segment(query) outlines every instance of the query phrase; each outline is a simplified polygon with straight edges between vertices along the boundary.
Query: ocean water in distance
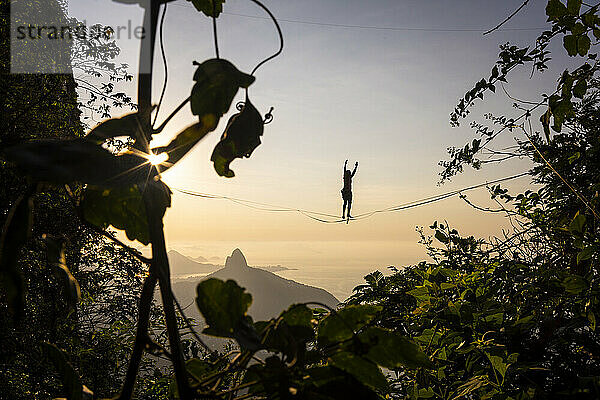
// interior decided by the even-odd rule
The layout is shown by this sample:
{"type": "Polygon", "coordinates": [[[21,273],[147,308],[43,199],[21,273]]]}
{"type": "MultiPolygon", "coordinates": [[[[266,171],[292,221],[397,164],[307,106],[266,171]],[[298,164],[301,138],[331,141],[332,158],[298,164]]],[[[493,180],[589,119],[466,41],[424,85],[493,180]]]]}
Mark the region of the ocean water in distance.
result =
{"type": "MultiPolygon", "coordinates": [[[[324,289],[336,297],[338,300],[343,301],[352,294],[354,287],[364,283],[363,276],[373,271],[366,272],[361,268],[350,268],[319,266],[311,266],[295,269],[275,272],[275,274],[283,278],[292,280],[307,285],[324,289]]],[[[209,274],[205,273],[199,274],[180,274],[173,277],[174,281],[180,280],[195,279],[199,281],[209,274]]],[[[387,269],[378,268],[385,275],[389,275],[390,271],[387,269]]]]}
{"type": "MultiPolygon", "coordinates": [[[[203,257],[213,264],[223,265],[227,256],[237,247],[241,250],[250,266],[280,265],[292,269],[275,272],[279,276],[304,284],[325,289],[341,301],[350,296],[354,287],[364,283],[363,276],[378,269],[386,275],[390,273],[388,266],[402,267],[425,259],[424,248],[415,242],[394,241],[237,241],[171,242],[168,247],[190,257],[203,257]]],[[[193,274],[201,279],[203,274],[193,274]]],[[[186,276],[176,276],[175,279],[180,279],[186,276]]]]}

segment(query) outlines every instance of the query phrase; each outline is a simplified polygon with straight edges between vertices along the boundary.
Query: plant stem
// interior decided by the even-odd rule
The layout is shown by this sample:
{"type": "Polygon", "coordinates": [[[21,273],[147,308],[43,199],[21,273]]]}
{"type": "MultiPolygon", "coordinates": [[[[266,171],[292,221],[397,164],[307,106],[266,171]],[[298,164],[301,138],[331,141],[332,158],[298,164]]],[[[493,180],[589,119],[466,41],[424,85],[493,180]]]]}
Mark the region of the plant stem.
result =
{"type": "Polygon", "coordinates": [[[140,297],[138,309],[138,318],[136,332],[136,337],[132,354],[130,359],[126,376],[119,398],[121,400],[130,400],[132,395],[139,368],[146,344],[150,313],[154,291],[157,279],[152,266],[151,265],[150,275],[145,279],[140,297]]]}
{"type": "Polygon", "coordinates": [[[182,352],[170,280],[170,274],[163,228],[163,223],[162,218],[165,210],[159,207],[160,202],[156,197],[156,191],[149,186],[144,193],[143,199],[148,217],[149,232],[152,245],[152,251],[153,267],[158,277],[166,323],[170,347],[177,385],[180,397],[182,400],[191,399],[191,392],[188,384],[184,358],[182,352]]]}
{"type": "MultiPolygon", "coordinates": [[[[179,395],[182,400],[191,399],[191,392],[188,385],[184,361],[179,336],[171,289],[169,267],[166,250],[162,219],[164,214],[158,192],[154,182],[149,182],[143,194],[144,203],[148,220],[150,239],[152,246],[152,260],[150,272],[150,276],[146,279],[140,299],[140,310],[135,343],[126,378],[120,397],[121,400],[130,400],[139,367],[148,338],[148,325],[153,293],[157,278],[160,286],[172,358],[179,395]]],[[[151,118],[150,114],[152,95],[152,72],[154,49],[160,2],[156,0],[152,0],[149,6],[144,11],[144,27],[149,28],[149,37],[144,37],[141,46],[139,62],[138,97],[138,108],[143,137],[136,138],[143,141],[147,151],[152,135],[151,118]]]]}
{"type": "Polygon", "coordinates": [[[190,101],[191,97],[191,95],[184,100],[180,103],[180,104],[163,122],[160,126],[152,131],[153,134],[156,134],[161,133],[164,128],[173,117],[190,101]]]}

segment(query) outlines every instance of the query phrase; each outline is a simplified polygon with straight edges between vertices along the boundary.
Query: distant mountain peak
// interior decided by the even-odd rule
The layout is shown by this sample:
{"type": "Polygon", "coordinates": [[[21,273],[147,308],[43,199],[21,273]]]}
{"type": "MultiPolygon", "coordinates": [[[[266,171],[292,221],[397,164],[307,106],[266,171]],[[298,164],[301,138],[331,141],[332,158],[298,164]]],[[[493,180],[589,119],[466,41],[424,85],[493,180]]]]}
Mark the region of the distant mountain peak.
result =
{"type": "Polygon", "coordinates": [[[230,257],[229,255],[226,260],[225,267],[228,268],[247,268],[248,266],[245,256],[243,254],[240,249],[236,248],[232,253],[230,257]]]}

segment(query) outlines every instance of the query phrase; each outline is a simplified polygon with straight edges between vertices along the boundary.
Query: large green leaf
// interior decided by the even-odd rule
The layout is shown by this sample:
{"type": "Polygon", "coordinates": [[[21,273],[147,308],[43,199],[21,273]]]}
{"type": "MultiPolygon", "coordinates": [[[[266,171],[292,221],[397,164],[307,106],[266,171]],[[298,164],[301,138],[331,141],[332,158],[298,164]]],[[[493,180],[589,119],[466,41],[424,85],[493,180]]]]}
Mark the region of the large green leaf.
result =
{"type": "Polygon", "coordinates": [[[16,319],[21,319],[24,308],[24,284],[20,269],[17,262],[20,251],[29,236],[32,219],[30,191],[18,198],[8,214],[2,233],[0,244],[0,273],[2,284],[6,294],[9,308],[16,319]]]}
{"type": "Polygon", "coordinates": [[[568,230],[573,234],[581,234],[584,232],[586,223],[586,219],[585,215],[581,214],[578,211],[575,216],[569,225],[568,230]]]}
{"type": "Polygon", "coordinates": [[[597,249],[595,246],[590,246],[586,247],[581,251],[577,254],[577,261],[578,265],[581,262],[592,258],[595,253],[596,253],[597,249]]]}
{"type": "Polygon", "coordinates": [[[555,21],[568,14],[567,7],[559,0],[549,0],[546,7],[546,13],[549,21],[555,21]]]}
{"type": "Polygon", "coordinates": [[[91,186],[85,189],[84,196],[81,205],[83,209],[84,218],[89,222],[103,229],[107,228],[110,225],[118,229],[124,230],[129,240],[137,240],[146,245],[150,242],[147,215],[141,192],[137,185],[133,185],[129,187],[122,187],[105,189],[91,186]]]}
{"type": "Polygon", "coordinates": [[[250,102],[247,97],[245,103],[241,112],[236,114],[231,117],[223,134],[220,141],[213,151],[211,158],[214,164],[215,169],[219,175],[232,178],[235,174],[229,167],[230,163],[236,158],[250,157],[255,148],[261,144],[260,136],[262,136],[264,128],[263,120],[257,109],[250,102]]]}
{"type": "Polygon", "coordinates": [[[329,364],[350,374],[363,384],[371,388],[379,390],[386,390],[388,387],[388,382],[378,366],[369,360],[360,356],[347,352],[341,352],[331,356],[329,364]]]}
{"type": "Polygon", "coordinates": [[[157,154],[167,153],[168,157],[165,164],[168,165],[174,164],[186,155],[188,151],[190,151],[194,145],[200,141],[210,131],[207,127],[200,123],[197,123],[186,128],[182,131],[166,146],[153,149],[156,155],[157,154]]]}
{"type": "Polygon", "coordinates": [[[590,39],[586,34],[582,34],[582,35],[577,36],[577,52],[581,57],[585,56],[588,52],[590,48],[591,44],[591,40],[590,39]]]}
{"type": "Polygon", "coordinates": [[[291,306],[276,319],[269,322],[265,321],[256,322],[254,325],[258,333],[263,337],[264,347],[268,350],[281,353],[292,359],[301,351],[306,348],[306,342],[314,339],[313,316],[312,310],[305,305],[299,304],[291,306]]]}
{"type": "Polygon", "coordinates": [[[63,287],[66,300],[70,307],[74,309],[80,298],[80,288],[78,283],[67,267],[65,255],[65,247],[64,240],[59,240],[46,236],[47,254],[47,260],[57,278],[63,287]]]}
{"type": "Polygon", "coordinates": [[[210,17],[218,17],[223,11],[223,4],[226,0],[187,0],[192,2],[196,9],[201,12],[210,17]]]}
{"type": "Polygon", "coordinates": [[[191,109],[193,114],[198,116],[202,124],[210,131],[215,129],[221,116],[228,111],[232,101],[239,88],[247,88],[255,79],[253,76],[240,72],[235,66],[228,61],[223,59],[211,59],[199,64],[194,76],[195,85],[193,86],[190,101],[191,109]]]}
{"type": "Polygon", "coordinates": [[[307,369],[304,375],[303,380],[306,387],[302,394],[307,394],[302,398],[328,400],[343,399],[380,400],[383,398],[373,390],[362,383],[351,375],[344,371],[331,365],[326,366],[318,366],[307,369]]]}
{"type": "Polygon", "coordinates": [[[44,342],[41,346],[43,352],[54,365],[61,377],[67,399],[70,400],[91,400],[93,397],[93,393],[86,387],[82,383],[78,375],[68,360],[65,352],[53,344],[44,342]]]}
{"type": "Polygon", "coordinates": [[[567,293],[575,295],[579,294],[583,291],[587,289],[589,285],[586,279],[578,275],[571,274],[564,278],[561,283],[567,293]]]}
{"type": "Polygon", "coordinates": [[[370,305],[349,305],[338,311],[333,312],[320,323],[318,329],[318,340],[321,345],[327,345],[346,340],[351,338],[356,330],[361,328],[373,320],[378,312],[382,309],[380,306],[370,305]]]}
{"type": "Polygon", "coordinates": [[[239,344],[246,348],[255,348],[258,344],[259,340],[258,335],[253,326],[251,318],[246,315],[248,309],[252,301],[252,296],[248,293],[233,280],[224,281],[214,278],[200,282],[197,286],[197,292],[196,303],[205,320],[208,327],[202,331],[206,334],[221,337],[228,337],[235,338],[239,344]]]}
{"type": "Polygon", "coordinates": [[[390,369],[397,369],[403,366],[410,368],[420,368],[418,367],[432,368],[433,365],[427,356],[421,351],[419,346],[405,337],[395,332],[378,327],[369,327],[358,335],[358,339],[369,347],[365,357],[369,359],[377,364],[390,369]]]}
{"type": "Polygon", "coordinates": [[[62,184],[77,181],[84,183],[108,187],[126,185],[146,181],[155,174],[147,160],[141,157],[128,153],[119,156],[115,156],[107,150],[89,140],[79,138],[68,140],[35,140],[9,147],[4,150],[4,155],[7,160],[13,162],[28,175],[40,181],[51,182],[62,184]]]}

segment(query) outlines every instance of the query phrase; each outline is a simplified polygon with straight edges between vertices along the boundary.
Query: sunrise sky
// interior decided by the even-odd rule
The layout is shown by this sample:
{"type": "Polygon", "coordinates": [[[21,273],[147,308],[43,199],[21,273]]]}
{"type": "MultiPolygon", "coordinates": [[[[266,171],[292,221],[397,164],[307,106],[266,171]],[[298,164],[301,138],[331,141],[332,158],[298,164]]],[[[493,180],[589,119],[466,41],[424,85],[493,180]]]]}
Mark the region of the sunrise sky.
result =
{"type": "MultiPolygon", "coordinates": [[[[544,2],[534,1],[499,31],[483,36],[481,32],[496,25],[521,4],[523,0],[383,1],[330,0],[264,1],[280,21],[285,40],[283,55],[260,68],[250,89],[251,100],[263,114],[275,106],[273,122],[266,126],[262,142],[250,159],[237,160],[231,165],[237,176],[231,180],[216,175],[209,158],[228,117],[223,118],[220,127],[163,177],[171,187],[341,215],[342,166],[345,159],[360,164],[354,183],[353,214],[363,213],[525,171],[528,165],[525,161],[486,166],[481,172],[470,170],[439,187],[438,161],[445,159],[447,146],[462,146],[473,138],[469,123],[486,112],[511,112],[511,102],[499,87],[496,95],[480,102],[460,128],[450,128],[449,115],[459,98],[480,79],[487,76],[497,57],[499,43],[510,41],[520,45],[531,44],[545,23],[544,2]]],[[[257,211],[227,201],[192,198],[175,191],[166,219],[168,245],[189,255],[224,258],[234,247],[241,247],[251,264],[338,267],[347,265],[362,271],[414,262],[426,258],[414,228],[445,219],[465,234],[497,235],[506,224],[501,218],[476,211],[457,198],[406,211],[376,215],[369,219],[343,224],[321,224],[298,214],[257,211]]],[[[194,68],[192,62],[214,57],[211,21],[186,1],[169,3],[164,30],[170,80],[159,121],[190,93],[194,68]]],[[[221,57],[231,60],[241,71],[249,72],[260,60],[277,50],[278,41],[275,29],[264,13],[249,0],[227,0],[218,22],[221,57]]],[[[105,0],[71,0],[70,12],[77,17],[108,24],[115,18],[129,18],[139,24],[142,14],[139,6],[109,3],[105,0]]],[[[514,96],[527,98],[526,93],[552,92],[556,74],[548,73],[528,79],[528,72],[519,70],[506,88],[514,96]]],[[[187,107],[168,126],[166,137],[195,121],[187,107]]],[[[137,67],[137,42],[124,40],[122,60],[130,63],[132,73],[137,67]]],[[[160,93],[163,70],[158,54],[155,65],[155,100],[160,93]]],[[[486,189],[469,192],[469,198],[489,206],[486,189]]],[[[510,145],[518,133],[508,133],[496,146],[510,145]]],[[[509,183],[506,187],[521,188],[529,183],[527,178],[509,183]]],[[[135,81],[125,88],[135,96],[135,81]]],[[[241,91],[234,103],[244,97],[241,91]]]]}

